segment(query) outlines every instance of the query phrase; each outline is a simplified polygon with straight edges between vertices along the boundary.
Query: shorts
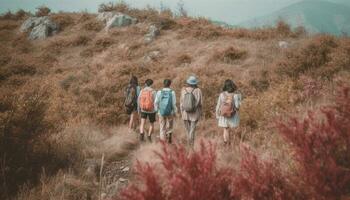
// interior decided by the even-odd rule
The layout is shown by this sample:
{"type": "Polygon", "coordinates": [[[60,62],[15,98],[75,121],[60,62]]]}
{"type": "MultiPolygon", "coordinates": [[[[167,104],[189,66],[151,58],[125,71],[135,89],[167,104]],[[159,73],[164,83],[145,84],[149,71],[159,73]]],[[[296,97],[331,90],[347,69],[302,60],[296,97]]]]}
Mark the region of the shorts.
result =
{"type": "Polygon", "coordinates": [[[126,113],[127,115],[131,115],[133,112],[137,112],[137,106],[132,106],[134,107],[126,107],[126,113]]]}
{"type": "Polygon", "coordinates": [[[141,112],[141,118],[143,119],[147,119],[148,118],[149,119],[150,123],[154,123],[156,120],[156,113],[147,113],[141,112]]]}

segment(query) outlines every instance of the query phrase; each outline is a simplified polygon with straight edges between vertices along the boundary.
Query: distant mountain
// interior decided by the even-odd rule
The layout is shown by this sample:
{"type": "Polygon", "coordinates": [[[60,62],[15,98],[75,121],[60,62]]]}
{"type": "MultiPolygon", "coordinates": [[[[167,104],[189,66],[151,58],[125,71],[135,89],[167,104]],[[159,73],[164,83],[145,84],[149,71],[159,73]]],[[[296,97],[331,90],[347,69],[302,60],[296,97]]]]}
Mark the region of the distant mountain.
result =
{"type": "Polygon", "coordinates": [[[241,26],[248,28],[260,27],[267,26],[271,26],[275,24],[279,20],[283,20],[289,24],[293,27],[304,26],[306,30],[312,33],[328,33],[337,35],[341,35],[345,33],[350,35],[350,6],[343,6],[350,4],[350,0],[329,0],[338,3],[333,3],[328,1],[318,0],[305,0],[300,2],[296,3],[284,8],[269,15],[247,21],[239,24],[241,26]]]}
{"type": "Polygon", "coordinates": [[[327,0],[327,1],[340,4],[345,5],[350,7],[350,0],[327,0]]]}

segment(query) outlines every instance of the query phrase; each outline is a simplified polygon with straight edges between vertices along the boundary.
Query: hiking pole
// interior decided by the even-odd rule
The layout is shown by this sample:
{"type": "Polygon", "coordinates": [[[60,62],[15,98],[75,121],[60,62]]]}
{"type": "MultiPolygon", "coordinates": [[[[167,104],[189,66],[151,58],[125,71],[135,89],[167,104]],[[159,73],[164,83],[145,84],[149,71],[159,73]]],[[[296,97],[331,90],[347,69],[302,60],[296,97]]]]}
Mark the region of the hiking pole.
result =
{"type": "Polygon", "coordinates": [[[105,157],[104,152],[101,159],[101,164],[99,178],[99,200],[102,200],[102,175],[103,171],[104,159],[104,155],[105,157]]]}

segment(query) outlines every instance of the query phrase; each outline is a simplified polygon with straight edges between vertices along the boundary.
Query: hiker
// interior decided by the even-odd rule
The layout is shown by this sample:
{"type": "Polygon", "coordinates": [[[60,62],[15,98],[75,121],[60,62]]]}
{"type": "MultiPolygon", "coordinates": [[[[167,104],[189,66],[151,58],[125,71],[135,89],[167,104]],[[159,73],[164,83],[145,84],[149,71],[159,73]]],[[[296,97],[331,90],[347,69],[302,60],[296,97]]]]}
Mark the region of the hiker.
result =
{"type": "Polygon", "coordinates": [[[187,133],[188,144],[192,146],[194,145],[195,136],[195,132],[196,126],[201,117],[202,113],[202,94],[201,90],[197,87],[198,81],[196,77],[194,76],[190,76],[187,80],[186,82],[187,86],[183,88],[181,92],[180,103],[180,108],[182,117],[187,133]]]}
{"type": "Polygon", "coordinates": [[[175,92],[171,89],[170,88],[171,84],[171,80],[167,79],[165,79],[163,83],[165,87],[161,90],[157,92],[155,102],[155,107],[158,112],[159,116],[160,128],[160,139],[163,141],[167,140],[168,143],[172,143],[172,136],[174,119],[177,112],[176,101],[176,97],[175,92]]]}
{"type": "Polygon", "coordinates": [[[133,76],[132,76],[128,85],[125,91],[125,100],[124,104],[126,108],[126,112],[129,116],[130,114],[129,127],[129,131],[131,132],[136,129],[137,113],[137,107],[138,109],[137,102],[140,91],[140,88],[138,84],[138,80],[137,77],[133,76]]]}
{"type": "Polygon", "coordinates": [[[149,119],[150,125],[148,132],[147,138],[149,142],[152,142],[152,136],[154,128],[154,123],[156,120],[156,111],[154,105],[156,95],[156,91],[151,87],[153,84],[153,80],[148,78],[145,82],[145,87],[142,89],[138,98],[138,110],[141,116],[140,133],[140,141],[144,141],[144,128],[147,118],[149,119]]]}
{"type": "Polygon", "coordinates": [[[218,120],[218,126],[223,128],[223,134],[224,144],[229,144],[230,142],[230,133],[233,129],[234,128],[238,127],[240,120],[239,114],[239,110],[241,102],[241,94],[236,92],[237,91],[237,87],[234,83],[233,81],[228,79],[224,83],[223,91],[219,96],[216,108],[216,117],[218,120]]]}

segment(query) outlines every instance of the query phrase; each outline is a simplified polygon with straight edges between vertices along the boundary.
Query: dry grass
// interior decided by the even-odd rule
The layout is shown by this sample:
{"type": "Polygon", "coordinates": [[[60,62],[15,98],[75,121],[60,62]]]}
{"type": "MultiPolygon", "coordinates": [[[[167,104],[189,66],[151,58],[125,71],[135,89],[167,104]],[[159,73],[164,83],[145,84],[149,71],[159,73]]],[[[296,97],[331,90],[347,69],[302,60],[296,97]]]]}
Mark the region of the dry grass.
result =
{"type": "MultiPolygon", "coordinates": [[[[173,18],[170,14],[158,13],[151,9],[141,10],[124,8],[130,16],[138,17],[141,22],[134,26],[111,30],[107,32],[101,31],[104,25],[96,21],[94,15],[85,13],[55,14],[49,15],[64,28],[61,33],[43,41],[32,42],[16,32],[21,22],[9,19],[0,18],[0,95],[9,95],[13,92],[20,94],[25,91],[32,91],[35,85],[48,88],[47,109],[43,117],[50,122],[43,125],[55,124],[48,139],[56,159],[66,161],[72,169],[70,173],[64,170],[51,178],[48,170],[37,188],[30,186],[22,192],[22,198],[37,199],[62,198],[62,185],[65,185],[64,199],[77,199],[86,197],[88,191],[93,190],[91,198],[96,198],[96,188],[80,174],[82,160],[89,158],[99,159],[104,152],[108,162],[120,158],[130,159],[129,154],[137,145],[134,135],[123,135],[128,131],[124,128],[110,128],[125,123],[127,118],[123,104],[123,91],[131,75],[137,75],[141,84],[148,78],[153,78],[155,89],[161,89],[164,77],[174,80],[172,86],[178,96],[187,77],[194,74],[199,78],[204,98],[204,118],[200,123],[198,129],[198,138],[210,139],[220,145],[222,131],[217,126],[214,115],[217,98],[222,88],[225,79],[233,79],[243,94],[243,103],[241,109],[241,126],[236,132],[237,137],[242,136],[242,141],[255,147],[264,155],[268,153],[275,155],[285,166],[289,165],[287,147],[271,129],[270,124],[275,118],[300,111],[302,115],[305,108],[330,101],[335,85],[339,83],[349,84],[349,59],[350,45],[348,38],[337,38],[326,36],[304,38],[300,30],[292,30],[284,24],[269,28],[253,30],[239,29],[225,29],[212,25],[207,19],[173,18]],[[156,24],[162,28],[161,37],[149,44],[144,44],[143,40],[150,24],[156,24]],[[282,39],[290,41],[293,45],[292,50],[280,51],[278,41],[282,39]],[[146,54],[156,50],[162,55],[154,61],[148,63],[144,59],[146,54]],[[285,73],[276,73],[276,69],[282,67],[285,73]]],[[[237,139],[229,150],[219,148],[221,164],[236,164],[240,154],[238,146],[240,139],[237,139]]],[[[149,153],[158,148],[158,144],[144,145],[137,151],[133,159],[143,159],[147,161],[155,161],[149,153]]],[[[176,124],[176,141],[183,143],[185,139],[181,119],[176,124]]],[[[0,101],[0,116],[5,116],[10,101],[0,101]]],[[[23,99],[17,99],[19,104],[24,103],[23,99]]]]}

